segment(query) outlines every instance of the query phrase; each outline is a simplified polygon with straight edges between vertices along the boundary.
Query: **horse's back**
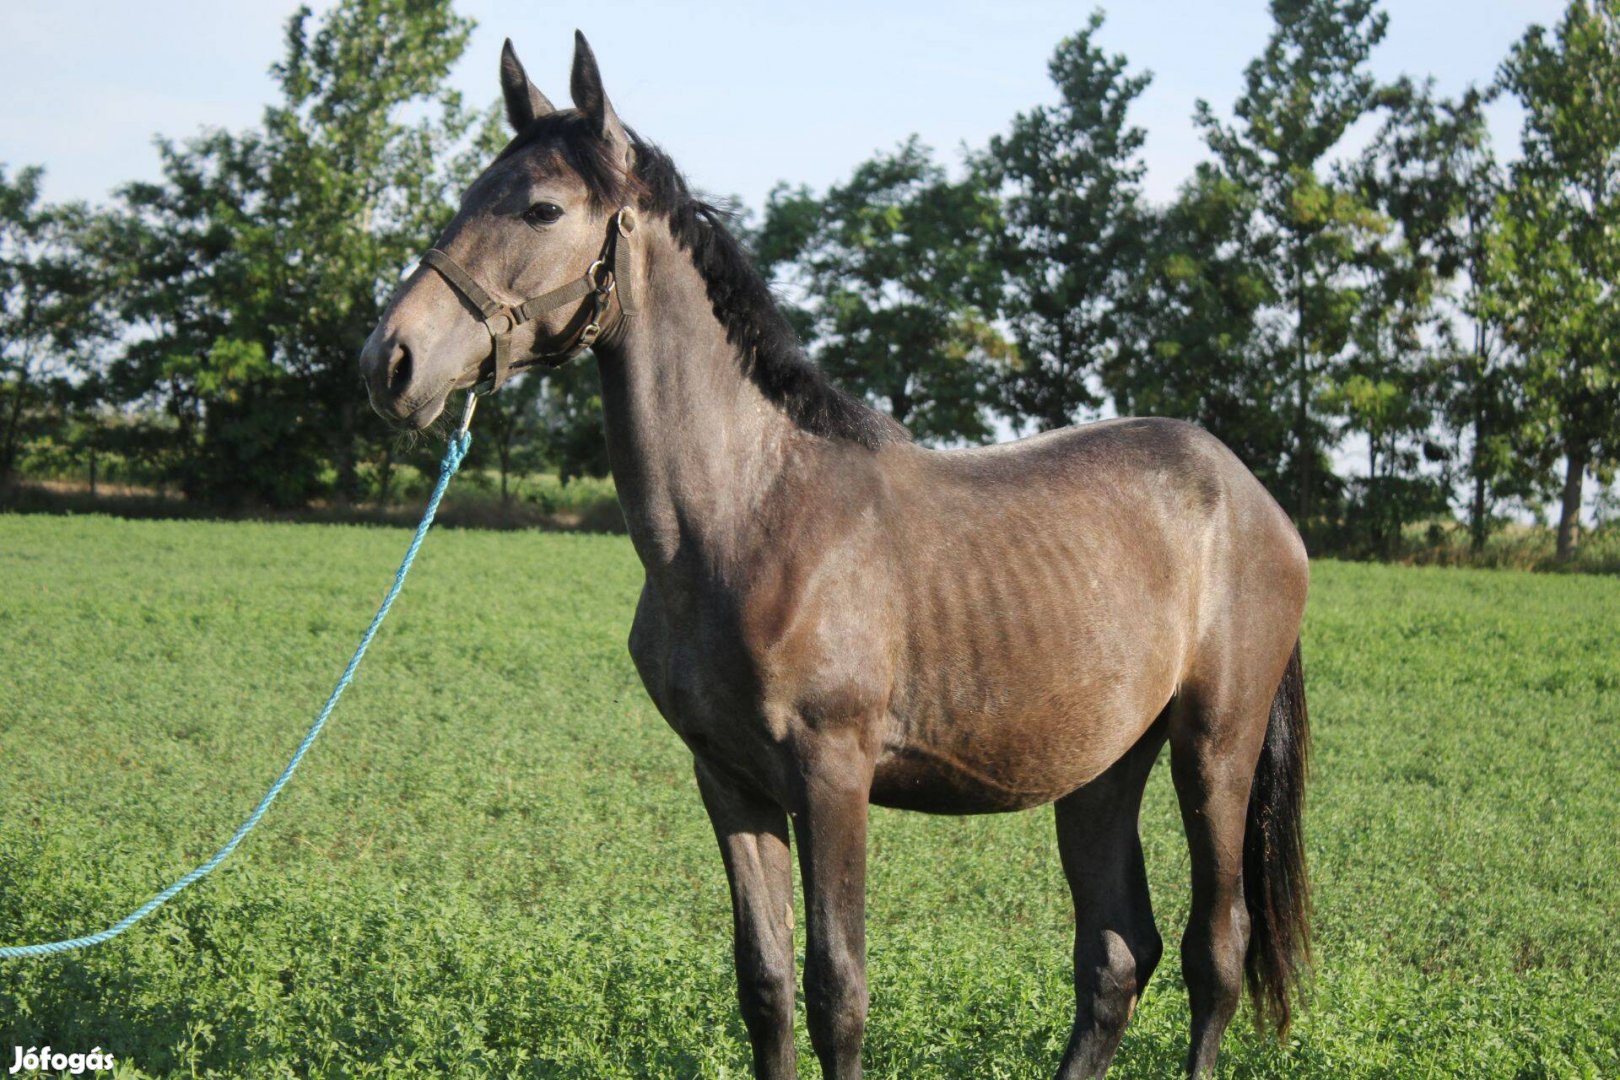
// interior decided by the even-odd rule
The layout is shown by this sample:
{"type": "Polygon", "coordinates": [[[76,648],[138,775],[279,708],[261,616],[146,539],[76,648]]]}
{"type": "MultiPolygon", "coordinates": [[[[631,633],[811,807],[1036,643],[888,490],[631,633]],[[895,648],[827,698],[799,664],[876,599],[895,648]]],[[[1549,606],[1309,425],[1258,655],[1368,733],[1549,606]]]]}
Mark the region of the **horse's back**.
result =
{"type": "MultiPolygon", "coordinates": [[[[1256,477],[1219,439],[1197,425],[1178,420],[1151,417],[1114,419],[1066,428],[995,446],[943,452],[914,451],[923,485],[939,503],[947,529],[955,522],[968,532],[989,527],[1006,534],[1019,526],[1072,535],[1099,569],[1146,576],[1130,584],[1151,589],[1195,575],[1204,590],[1227,579],[1270,590],[1246,570],[1258,566],[1275,569],[1279,587],[1289,589],[1305,571],[1305,549],[1290,519],[1256,477]]],[[[1220,598],[1206,595],[1199,598],[1206,605],[1220,598]]]]}
{"type": "Polygon", "coordinates": [[[1148,417],[1111,419],[1049,431],[1009,442],[956,450],[919,452],[929,461],[935,478],[951,478],[983,492],[1053,485],[1076,497],[1117,502],[1145,495],[1174,495],[1189,509],[1215,510],[1231,485],[1251,484],[1263,494],[1257,480],[1219,440],[1198,425],[1174,419],[1148,417]]]}

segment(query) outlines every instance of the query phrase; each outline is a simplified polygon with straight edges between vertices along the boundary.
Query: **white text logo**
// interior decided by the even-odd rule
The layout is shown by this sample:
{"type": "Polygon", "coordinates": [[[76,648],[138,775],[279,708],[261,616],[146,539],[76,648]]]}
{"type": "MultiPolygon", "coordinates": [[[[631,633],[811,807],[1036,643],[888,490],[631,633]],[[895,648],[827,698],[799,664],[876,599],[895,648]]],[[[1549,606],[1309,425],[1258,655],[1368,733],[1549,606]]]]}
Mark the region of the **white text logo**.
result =
{"type": "Polygon", "coordinates": [[[87,1070],[97,1072],[113,1068],[115,1061],[114,1054],[103,1053],[98,1046],[88,1053],[66,1053],[56,1052],[48,1045],[42,1048],[30,1047],[25,1051],[22,1047],[14,1047],[15,1059],[8,1073],[15,1074],[25,1071],[32,1072],[44,1070],[80,1075],[87,1070]]]}

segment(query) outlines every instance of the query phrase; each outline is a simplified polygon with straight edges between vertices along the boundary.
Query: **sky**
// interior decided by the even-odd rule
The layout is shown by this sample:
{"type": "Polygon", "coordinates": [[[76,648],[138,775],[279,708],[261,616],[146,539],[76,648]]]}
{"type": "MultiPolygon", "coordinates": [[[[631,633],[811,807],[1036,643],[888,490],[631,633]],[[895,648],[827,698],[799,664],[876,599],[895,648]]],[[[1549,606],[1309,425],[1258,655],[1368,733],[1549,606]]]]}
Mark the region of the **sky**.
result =
{"type": "MultiPolygon", "coordinates": [[[[820,188],[845,178],[857,163],[917,133],[948,162],[1005,129],[1012,115],[1055,98],[1044,66],[1058,40],[1083,25],[1091,4],[1013,0],[983,3],[670,4],[633,1],[571,6],[502,0],[462,0],[459,9],[480,24],[452,79],[472,104],[494,101],[500,40],[510,36],[535,82],[559,105],[565,100],[574,26],[591,39],[616,110],[630,125],[668,150],[696,187],[716,195],[737,195],[756,210],[780,179],[820,188]]],[[[0,164],[45,166],[47,198],[101,200],[122,183],[157,175],[153,136],[186,137],[208,126],[251,127],[275,92],[267,69],[282,54],[282,27],[293,6],[285,0],[143,0],[138,4],[110,4],[102,0],[8,0],[0,9],[0,64],[9,90],[0,101],[0,164]]],[[[1270,27],[1265,0],[1141,0],[1113,6],[1098,40],[1155,76],[1132,118],[1146,130],[1147,192],[1155,200],[1169,199],[1206,153],[1191,118],[1196,99],[1205,98],[1225,117],[1239,91],[1243,67],[1262,49],[1270,27]]],[[[1391,29],[1372,62],[1378,76],[1433,76],[1444,94],[1489,81],[1512,42],[1533,22],[1554,23],[1563,5],[1555,0],[1386,0],[1391,29]]],[[[1511,157],[1519,121],[1509,102],[1492,116],[1500,147],[1511,157]]]]}

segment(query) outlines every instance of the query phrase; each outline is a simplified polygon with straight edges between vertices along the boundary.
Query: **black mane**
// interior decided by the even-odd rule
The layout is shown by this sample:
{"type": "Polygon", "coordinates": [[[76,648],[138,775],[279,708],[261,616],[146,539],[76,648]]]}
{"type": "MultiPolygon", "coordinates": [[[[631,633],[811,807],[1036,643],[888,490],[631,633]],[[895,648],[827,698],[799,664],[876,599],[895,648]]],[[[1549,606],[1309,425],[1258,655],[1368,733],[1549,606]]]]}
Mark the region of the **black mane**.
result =
{"type": "Polygon", "coordinates": [[[579,113],[567,109],[536,119],[501,152],[503,159],[535,144],[543,144],[582,179],[598,208],[616,207],[632,201],[642,211],[664,217],[677,244],[688,252],[705,285],[715,315],[739,353],[746,375],[800,427],[817,435],[854,441],[870,448],[912,438],[904,426],[829,382],[824,372],[807,357],[750,256],[726,226],[727,213],[693,195],[667,153],[630,132],[635,162],[628,176],[609,159],[607,142],[596,135],[579,113]]]}

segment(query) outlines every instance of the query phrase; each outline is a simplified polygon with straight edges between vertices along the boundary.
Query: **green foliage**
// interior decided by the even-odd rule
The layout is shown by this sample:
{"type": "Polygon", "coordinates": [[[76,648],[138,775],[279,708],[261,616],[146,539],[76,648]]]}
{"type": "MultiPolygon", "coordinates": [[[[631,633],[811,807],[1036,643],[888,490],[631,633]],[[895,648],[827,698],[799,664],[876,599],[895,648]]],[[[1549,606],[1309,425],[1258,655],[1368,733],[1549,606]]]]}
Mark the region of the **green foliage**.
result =
{"type": "MultiPolygon", "coordinates": [[[[757,228],[738,220],[741,238],[798,302],[787,314],[833,379],[885,407],[930,443],[983,442],[1004,431],[1055,427],[1103,413],[1171,415],[1199,422],[1229,445],[1289,508],[1318,548],[1398,556],[1409,528],[1455,511],[1467,519],[1476,558],[1503,522],[1561,496],[1560,552],[1572,554],[1587,484],[1608,500],[1620,458],[1620,52],[1620,0],[1573,0],[1556,28],[1533,27],[1513,49],[1491,90],[1445,99],[1418,79],[1379,84],[1368,63],[1387,26],[1377,0],[1272,0],[1273,34],[1247,69],[1229,121],[1199,101],[1195,116],[1212,153],[1166,207],[1142,197],[1144,132],[1129,119],[1150,78],[1100,46],[1100,12],[1057,45],[1048,64],[1056,101],[1021,112],[954,176],[914,137],[822,193],[780,184],[757,228]],[[1504,170],[1488,141],[1482,106],[1504,92],[1524,106],[1524,158],[1504,170]],[[1345,449],[1366,444],[1366,459],[1345,468],[1345,449]],[[1373,134],[1362,155],[1344,150],[1363,131],[1373,134]]],[[[445,0],[343,0],[317,17],[302,8],[289,22],[273,100],[258,127],[160,143],[162,177],[122,188],[111,211],[42,204],[36,170],[0,174],[0,480],[114,472],[233,515],[396,495],[395,477],[434,467],[426,442],[399,438],[368,413],[353,365],[395,282],[450,215],[454,197],[508,137],[498,108],[470,109],[444,85],[472,26],[445,0]]],[[[584,364],[535,374],[486,407],[475,465],[511,496],[513,477],[548,469],[565,480],[607,472],[596,371],[584,364]]],[[[41,494],[12,485],[8,503],[41,494]]]]}
{"type": "Polygon", "coordinates": [[[1591,469],[1607,483],[1620,456],[1620,318],[1615,283],[1620,280],[1620,3],[1615,0],[1573,0],[1552,36],[1536,25],[1516,44],[1500,71],[1499,84],[1517,97],[1525,112],[1522,160],[1514,164],[1508,194],[1503,201],[1497,264],[1491,284],[1508,330],[1524,360],[1523,386],[1541,437],[1535,441],[1544,458],[1564,456],[1566,476],[1560,523],[1559,552],[1567,556],[1574,543],[1585,473],[1591,469]]]}
{"type": "Polygon", "coordinates": [[[1274,293],[1255,230],[1254,193],[1207,162],[1153,222],[1121,353],[1103,379],[1121,415],[1165,415],[1197,422],[1227,444],[1274,491],[1282,491],[1289,425],[1287,412],[1277,406],[1288,395],[1287,374],[1264,361],[1277,350],[1273,330],[1261,318],[1274,293]]]}
{"type": "MultiPolygon", "coordinates": [[[[1437,99],[1430,85],[1418,86],[1404,81],[1393,88],[1390,116],[1360,167],[1360,180],[1400,228],[1407,270],[1398,280],[1411,281],[1415,295],[1433,279],[1436,323],[1417,345],[1429,342],[1433,353],[1429,372],[1412,365],[1407,375],[1417,389],[1431,392],[1429,428],[1435,419],[1457,442],[1447,453],[1442,478],[1455,478],[1463,485],[1471,548],[1476,556],[1483,553],[1497,507],[1506,500],[1532,500],[1542,486],[1545,464],[1519,451],[1525,441],[1525,405],[1516,372],[1516,357],[1503,337],[1501,311],[1490,290],[1500,238],[1498,209],[1503,183],[1482,112],[1486,97],[1472,88],[1455,100],[1437,99]]],[[[1409,436],[1421,435],[1415,421],[1409,436]]]]}
{"type": "Polygon", "coordinates": [[[60,428],[66,411],[96,372],[99,348],[110,332],[101,293],[104,282],[89,254],[96,219],[82,204],[59,206],[41,202],[42,168],[27,166],[9,177],[0,165],[0,488],[10,482],[27,441],[60,428]]]}
{"type": "MultiPolygon", "coordinates": [[[[1441,440],[1435,417],[1443,413],[1453,384],[1447,373],[1460,351],[1454,338],[1453,311],[1441,301],[1471,255],[1465,217],[1469,184],[1480,181],[1477,157],[1487,138],[1476,94],[1459,103],[1435,100],[1431,87],[1402,82],[1385,90],[1386,120],[1359,160],[1342,170],[1342,180],[1365,206],[1380,214],[1389,227],[1367,230],[1357,260],[1365,278],[1351,319],[1348,354],[1323,375],[1322,410],[1340,419],[1342,431],[1362,434],[1368,446],[1367,474],[1351,483],[1342,526],[1352,546],[1387,554],[1396,549],[1406,523],[1448,509],[1447,485],[1455,455],[1441,440]]],[[[1467,395],[1474,389],[1466,376],[1456,390],[1467,395]]],[[[1464,363],[1461,368],[1472,373],[1479,365],[1464,363]]]]}
{"type": "Polygon", "coordinates": [[[996,366],[1005,361],[1010,350],[990,321],[1001,279],[985,247],[1000,225],[997,201],[972,180],[953,182],[914,136],[893,152],[858,165],[849,181],[817,197],[806,189],[780,186],[771,192],[757,243],[762,269],[781,269],[802,286],[808,302],[799,323],[809,330],[816,358],[843,385],[884,402],[891,414],[926,441],[985,441],[992,435],[987,414],[996,366]]]}
{"type": "MultiPolygon", "coordinates": [[[[409,587],[323,740],[261,828],[221,871],[115,943],[62,958],[7,964],[0,982],[0,1044],[108,1048],[137,1076],[745,1077],[748,1050],[734,1000],[727,885],[682,745],[648,703],[623,645],[641,574],[625,539],[447,530],[430,537],[409,587]]],[[[1283,1047],[1254,1037],[1241,1017],[1226,1039],[1226,1071],[1238,1077],[1609,1076],[1619,1074],[1620,868],[1612,780],[1620,766],[1620,579],[1318,563],[1304,641],[1315,745],[1306,829],[1316,888],[1317,962],[1309,1007],[1283,1047]]],[[[0,516],[0,614],[9,660],[1,669],[0,940],[22,943],[105,925],[214,850],[276,773],[346,657],[407,537],[400,529],[0,516]]],[[[1057,1061],[1072,1017],[1070,909],[1047,812],[953,819],[878,810],[871,829],[869,1074],[918,1080],[1041,1074],[1057,1061]]],[[[1127,1030],[1116,1072],[1125,1078],[1174,1075],[1184,1053],[1188,1011],[1173,943],[1127,1030]]],[[[1172,944],[1187,917],[1187,854],[1167,767],[1159,763],[1143,806],[1144,842],[1160,929],[1172,944]]],[[[805,1075],[817,1075],[799,1015],[805,1075]]]]}
{"type": "Polygon", "coordinates": [[[1384,556],[1414,565],[1450,566],[1620,575],[1620,531],[1613,516],[1614,502],[1611,498],[1607,515],[1600,499],[1598,522],[1571,556],[1559,558],[1556,547],[1556,530],[1542,526],[1500,522],[1488,532],[1484,545],[1476,544],[1471,528],[1437,519],[1408,526],[1394,551],[1384,556]]]}
{"type": "Polygon", "coordinates": [[[1378,104],[1381,90],[1366,66],[1372,50],[1384,36],[1387,21],[1374,0],[1272,0],[1274,30],[1262,54],[1245,71],[1243,91],[1234,106],[1236,124],[1222,124],[1205,101],[1198,102],[1196,117],[1216,158],[1218,168],[1251,195],[1253,219],[1244,237],[1255,245],[1252,264],[1265,270],[1268,297],[1258,317],[1267,328],[1250,360],[1259,369],[1254,383],[1292,378],[1294,411],[1285,466],[1293,496],[1284,500],[1304,527],[1331,493],[1331,473],[1322,459],[1331,441],[1317,401],[1352,342],[1355,318],[1363,302],[1361,260],[1367,245],[1389,226],[1356,185],[1333,170],[1334,156],[1347,131],[1378,104]]]}
{"type": "Polygon", "coordinates": [[[564,484],[578,477],[606,477],[609,471],[604,433],[599,372],[595,363],[576,363],[545,373],[543,390],[538,401],[538,421],[543,435],[546,460],[553,464],[564,484]]]}
{"type": "Polygon", "coordinates": [[[266,109],[261,129],[237,134],[216,131],[181,145],[162,142],[164,180],[124,188],[118,257],[125,286],[125,318],[147,332],[131,344],[113,376],[126,401],[165,411],[171,420],[158,428],[176,479],[188,494],[214,501],[296,505],[327,488],[323,465],[332,463],[337,496],[356,497],[360,458],[382,450],[382,427],[368,418],[354,378],[354,362],[400,272],[450,216],[452,195],[468,178],[472,160],[460,154],[476,119],[443,83],[465,46],[471,23],[453,13],[448,0],[345,0],[313,26],[308,8],[289,19],[284,58],[272,69],[282,98],[266,109]]]}
{"type": "Polygon", "coordinates": [[[995,136],[974,164],[987,188],[1002,195],[1007,226],[995,250],[1008,279],[1004,312],[1018,347],[1018,360],[1002,376],[1003,410],[1013,421],[1051,430],[1077,421],[1100,403],[1091,383],[1115,363],[1129,302],[1140,295],[1132,286],[1141,270],[1149,217],[1141,199],[1143,129],[1129,124],[1128,111],[1150,82],[1149,73],[1129,74],[1126,57],[1105,53],[1094,41],[1104,22],[1099,10],[1082,30],[1059,43],[1047,67],[1060,102],[1016,115],[1006,136],[995,136]]]}

